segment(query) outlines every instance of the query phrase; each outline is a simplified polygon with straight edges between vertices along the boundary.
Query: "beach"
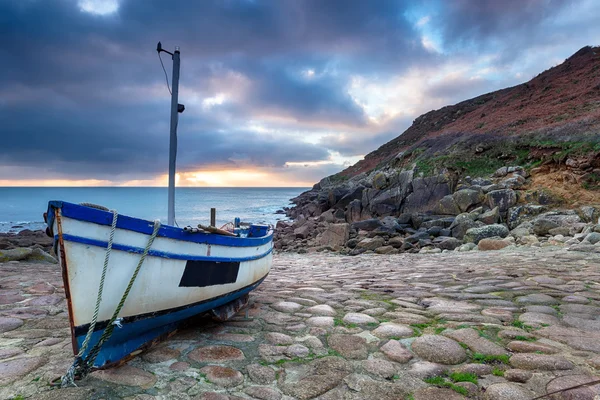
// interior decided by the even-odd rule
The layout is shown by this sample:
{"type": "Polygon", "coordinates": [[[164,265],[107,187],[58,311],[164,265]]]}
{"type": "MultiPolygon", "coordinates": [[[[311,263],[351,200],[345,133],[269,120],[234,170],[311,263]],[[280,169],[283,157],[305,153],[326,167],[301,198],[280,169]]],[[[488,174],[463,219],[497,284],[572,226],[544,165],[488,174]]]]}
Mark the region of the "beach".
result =
{"type": "MultiPolygon", "coordinates": [[[[559,247],[520,248],[489,252],[451,252],[440,254],[361,255],[350,257],[324,251],[307,254],[275,253],[272,271],[262,285],[251,294],[247,320],[242,310],[233,320],[221,324],[203,317],[149,351],[141,354],[120,368],[94,372],[74,388],[56,390],[47,384],[62,375],[72,362],[72,347],[63,285],[59,265],[18,262],[0,263],[0,398],[71,399],[314,399],[460,399],[465,397],[488,399],[527,399],[597,379],[600,366],[600,337],[597,317],[600,313],[600,254],[571,251],[559,247]]],[[[552,398],[593,399],[599,392],[599,386],[577,388],[552,398]]]]}

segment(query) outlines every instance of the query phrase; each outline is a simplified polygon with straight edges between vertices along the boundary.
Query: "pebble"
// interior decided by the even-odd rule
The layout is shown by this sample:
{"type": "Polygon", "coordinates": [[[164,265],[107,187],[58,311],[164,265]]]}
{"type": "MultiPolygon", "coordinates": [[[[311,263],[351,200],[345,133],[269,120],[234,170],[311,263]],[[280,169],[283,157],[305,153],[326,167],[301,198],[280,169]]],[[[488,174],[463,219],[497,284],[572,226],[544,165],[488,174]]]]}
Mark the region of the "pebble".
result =
{"type": "Polygon", "coordinates": [[[532,370],[554,371],[557,370],[566,370],[573,369],[574,365],[569,361],[562,357],[557,356],[538,354],[522,353],[513,355],[510,359],[510,364],[514,367],[521,369],[532,370]]]}
{"type": "Polygon", "coordinates": [[[243,360],[245,357],[242,351],[234,347],[226,346],[206,346],[194,350],[188,354],[188,357],[193,360],[199,362],[215,362],[233,360],[243,360]]]}
{"type": "Polygon", "coordinates": [[[91,376],[104,381],[116,384],[144,388],[149,388],[153,386],[157,379],[156,376],[144,370],[128,365],[123,365],[123,366],[116,368],[104,370],[96,371],[91,374],[91,376]]]}
{"type": "Polygon", "coordinates": [[[383,323],[371,332],[372,334],[380,338],[390,338],[394,337],[403,338],[410,337],[414,335],[414,330],[410,327],[406,325],[401,324],[389,323],[383,323]]]}
{"type": "Polygon", "coordinates": [[[443,364],[457,364],[463,362],[468,357],[465,351],[457,342],[445,337],[437,335],[424,335],[414,340],[411,346],[412,350],[420,357],[428,361],[443,364]]]}
{"type": "Polygon", "coordinates": [[[331,317],[311,317],[306,320],[306,324],[310,326],[317,327],[333,327],[334,325],[334,319],[331,317]]]}
{"type": "Polygon", "coordinates": [[[306,311],[311,314],[326,316],[330,316],[332,317],[336,315],[338,313],[331,306],[324,304],[322,305],[316,305],[307,309],[306,311]]]}
{"type": "Polygon", "coordinates": [[[497,383],[489,386],[486,389],[484,397],[485,400],[529,400],[534,397],[533,393],[526,389],[514,383],[497,383]]]}
{"type": "Polygon", "coordinates": [[[508,380],[513,382],[524,383],[528,381],[534,375],[531,371],[519,369],[510,369],[504,372],[504,378],[508,380]]]}
{"type": "Polygon", "coordinates": [[[7,332],[16,329],[22,325],[23,325],[23,321],[20,319],[16,318],[4,317],[0,317],[0,333],[7,332]]]}
{"type": "Polygon", "coordinates": [[[228,367],[219,366],[215,365],[210,365],[204,367],[199,370],[201,374],[206,374],[206,379],[212,383],[227,388],[234,387],[240,385],[244,380],[244,376],[238,371],[228,367]]]}
{"type": "Polygon", "coordinates": [[[273,369],[269,367],[256,364],[251,364],[246,366],[246,370],[251,380],[259,384],[269,384],[274,381],[276,377],[276,373],[273,369]]]}
{"type": "Polygon", "coordinates": [[[399,341],[395,340],[389,340],[386,344],[381,347],[380,350],[383,353],[391,360],[400,363],[404,364],[411,360],[413,356],[410,351],[405,348],[399,341]]]}
{"type": "Polygon", "coordinates": [[[328,344],[331,348],[339,353],[344,357],[350,359],[366,359],[368,355],[367,343],[365,339],[359,336],[338,334],[332,334],[327,338],[328,344]]]}
{"type": "Polygon", "coordinates": [[[343,318],[343,322],[350,324],[357,324],[361,325],[368,324],[378,324],[379,322],[378,320],[368,315],[360,313],[347,313],[343,318]]]}

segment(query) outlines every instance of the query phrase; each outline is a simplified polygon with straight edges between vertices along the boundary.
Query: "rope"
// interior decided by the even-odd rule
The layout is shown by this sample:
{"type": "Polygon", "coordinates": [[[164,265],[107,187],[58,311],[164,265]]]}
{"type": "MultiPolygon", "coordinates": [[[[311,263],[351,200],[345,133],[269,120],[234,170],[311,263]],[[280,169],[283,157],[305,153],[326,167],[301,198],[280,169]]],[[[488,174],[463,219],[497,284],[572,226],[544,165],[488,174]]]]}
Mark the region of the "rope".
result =
{"type": "MultiPolygon", "coordinates": [[[[121,299],[101,337],[83,360],[82,356],[83,352],[81,349],[73,364],[62,378],[61,382],[61,387],[76,386],[74,382],[75,375],[85,377],[91,370],[103,344],[110,338],[116,326],[122,327],[118,319],[118,315],[122,309],[144,261],[158,233],[161,224],[159,220],[154,220],[154,228],[137,266],[121,299]]],[[[82,347],[87,346],[87,342],[91,336],[90,332],[93,332],[91,325],[82,347]]],[[[107,264],[112,245],[109,241],[109,247],[107,249],[107,254],[105,260],[105,269],[107,264]]],[[[103,275],[100,284],[101,289],[104,282],[105,270],[103,270],[103,275]]],[[[99,287],[99,300],[101,297],[101,290],[99,287]]],[[[97,310],[100,304],[97,301],[97,310]]],[[[97,318],[96,314],[93,318],[97,318]]],[[[93,323],[95,326],[95,319],[93,323]]]]}

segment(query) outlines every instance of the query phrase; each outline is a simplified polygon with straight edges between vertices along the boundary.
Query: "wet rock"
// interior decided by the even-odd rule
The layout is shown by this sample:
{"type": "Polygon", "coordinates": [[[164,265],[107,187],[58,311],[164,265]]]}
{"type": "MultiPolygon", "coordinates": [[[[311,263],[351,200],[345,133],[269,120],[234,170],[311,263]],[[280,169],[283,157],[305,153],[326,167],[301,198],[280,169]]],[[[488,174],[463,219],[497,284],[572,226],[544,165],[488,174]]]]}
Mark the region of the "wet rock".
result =
{"type": "Polygon", "coordinates": [[[390,340],[380,348],[380,351],[386,355],[390,360],[398,362],[403,364],[408,362],[413,356],[399,341],[395,340],[390,340]]]}
{"type": "Polygon", "coordinates": [[[414,340],[411,346],[412,350],[423,359],[433,362],[443,364],[457,364],[463,362],[467,357],[465,350],[456,342],[446,337],[435,335],[424,335],[414,340]]]}
{"type": "Polygon", "coordinates": [[[527,389],[523,387],[513,383],[496,383],[487,387],[485,392],[484,399],[487,400],[505,400],[509,399],[514,400],[529,400],[534,397],[533,393],[527,389]]]}
{"type": "Polygon", "coordinates": [[[201,374],[206,374],[206,379],[212,383],[226,388],[233,387],[240,385],[244,381],[244,377],[240,372],[228,367],[219,366],[213,365],[209,365],[204,367],[199,370],[201,374]]]}
{"type": "Polygon", "coordinates": [[[353,335],[333,334],[327,338],[329,347],[341,354],[344,358],[353,359],[366,359],[368,355],[367,343],[365,339],[361,337],[353,335]]]}
{"type": "Polygon", "coordinates": [[[193,360],[199,362],[216,362],[234,360],[243,360],[245,357],[242,351],[234,347],[228,346],[220,346],[216,345],[214,346],[209,346],[197,348],[189,353],[188,357],[193,360]]]}
{"type": "Polygon", "coordinates": [[[570,361],[558,356],[522,353],[513,355],[510,359],[511,365],[516,368],[528,370],[541,370],[545,371],[566,370],[573,369],[574,365],[570,361]]]}
{"type": "Polygon", "coordinates": [[[91,376],[104,381],[121,385],[140,387],[146,389],[151,387],[155,384],[157,377],[150,373],[141,369],[128,365],[123,365],[123,366],[116,368],[105,370],[96,371],[91,374],[91,376]]]}

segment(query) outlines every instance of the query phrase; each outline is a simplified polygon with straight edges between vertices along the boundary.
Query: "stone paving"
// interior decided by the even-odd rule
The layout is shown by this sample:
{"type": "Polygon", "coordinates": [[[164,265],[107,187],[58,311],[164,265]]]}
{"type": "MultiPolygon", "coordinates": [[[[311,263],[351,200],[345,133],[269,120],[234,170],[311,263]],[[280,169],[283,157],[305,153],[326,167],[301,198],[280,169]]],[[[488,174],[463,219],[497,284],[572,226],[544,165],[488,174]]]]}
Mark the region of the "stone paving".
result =
{"type": "MultiPolygon", "coordinates": [[[[0,399],[68,399],[224,399],[366,399],[449,400],[469,398],[488,399],[527,399],[600,379],[600,254],[546,248],[515,251],[451,253],[428,255],[385,255],[365,254],[354,257],[325,253],[275,255],[272,273],[251,297],[250,320],[244,320],[243,314],[224,324],[201,318],[166,341],[120,368],[95,372],[73,389],[53,389],[47,383],[65,372],[73,358],[60,271],[55,264],[0,263],[0,399]]],[[[553,399],[599,399],[600,384],[576,388],[546,397],[553,399]]]]}

